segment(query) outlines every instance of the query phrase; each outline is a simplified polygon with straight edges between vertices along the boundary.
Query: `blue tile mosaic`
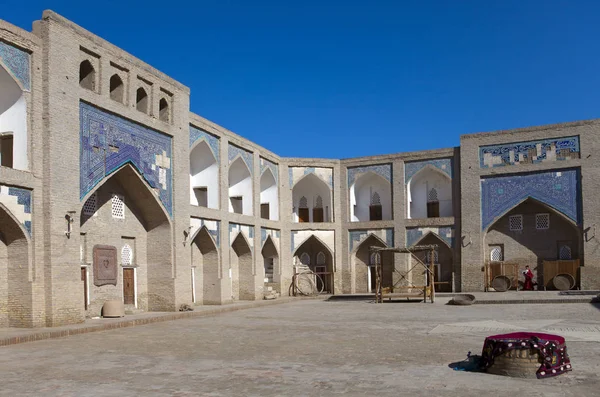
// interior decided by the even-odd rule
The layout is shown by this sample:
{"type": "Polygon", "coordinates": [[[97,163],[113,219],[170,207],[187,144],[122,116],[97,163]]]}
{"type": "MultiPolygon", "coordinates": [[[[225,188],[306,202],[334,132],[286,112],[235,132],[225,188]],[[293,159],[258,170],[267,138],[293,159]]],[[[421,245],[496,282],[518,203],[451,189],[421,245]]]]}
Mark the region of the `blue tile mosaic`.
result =
{"type": "Polygon", "coordinates": [[[263,245],[269,235],[273,240],[273,234],[274,236],[277,241],[279,238],[280,231],[278,230],[265,228],[261,228],[261,246],[263,245]]]}
{"type": "Polygon", "coordinates": [[[481,216],[482,230],[484,230],[500,217],[527,198],[532,198],[545,204],[562,213],[577,223],[581,222],[580,207],[580,177],[578,169],[569,169],[567,170],[555,170],[548,172],[521,174],[486,178],[481,180],[481,216]]]}
{"type": "Polygon", "coordinates": [[[31,90],[30,81],[30,57],[29,53],[8,44],[4,42],[0,41],[0,58],[3,64],[7,67],[9,72],[19,81],[25,90],[31,90]]]}
{"type": "Polygon", "coordinates": [[[442,240],[445,241],[452,249],[454,246],[454,227],[450,226],[446,227],[438,227],[416,228],[406,228],[406,246],[408,247],[412,246],[416,244],[425,236],[430,233],[434,234],[442,240]]]}
{"type": "Polygon", "coordinates": [[[409,162],[405,163],[405,184],[407,184],[414,175],[418,172],[425,167],[429,165],[434,167],[440,170],[452,178],[453,174],[452,165],[452,159],[448,158],[443,159],[434,159],[422,161],[414,162],[409,162]]]}
{"type": "Polygon", "coordinates": [[[266,169],[270,169],[274,177],[277,184],[278,184],[278,176],[279,178],[278,171],[278,165],[268,160],[261,157],[260,160],[261,164],[261,176],[265,171],[266,169]]]}
{"type": "Polygon", "coordinates": [[[218,164],[220,153],[220,142],[219,138],[207,132],[190,125],[190,149],[197,140],[203,139],[207,142],[218,164]]]}
{"type": "Polygon", "coordinates": [[[394,247],[394,231],[391,227],[390,229],[359,230],[353,230],[349,231],[349,252],[353,252],[356,247],[370,235],[373,235],[384,241],[387,247],[394,247]]]}
{"type": "Polygon", "coordinates": [[[392,181],[392,164],[384,164],[380,165],[375,165],[347,168],[348,178],[348,187],[352,186],[358,176],[368,172],[373,172],[376,174],[381,176],[391,183],[392,181]]]}
{"type": "Polygon", "coordinates": [[[231,246],[234,240],[232,237],[238,238],[237,237],[240,232],[245,236],[252,252],[254,252],[254,240],[253,242],[254,234],[254,227],[252,226],[233,223],[229,223],[229,245],[231,246]],[[232,233],[238,231],[233,237],[232,233]]]}
{"type": "Polygon", "coordinates": [[[230,164],[240,155],[244,161],[249,169],[251,175],[253,175],[253,153],[232,144],[229,144],[228,150],[228,154],[229,164],[230,164]]]}
{"type": "Polygon", "coordinates": [[[510,165],[537,163],[580,158],[580,145],[578,136],[571,136],[569,137],[557,138],[541,140],[482,146],[479,148],[480,168],[500,167],[510,165]]]}
{"type": "MultiPolygon", "coordinates": [[[[8,196],[12,196],[17,198],[17,204],[22,206],[22,213],[13,213],[13,216],[19,220],[23,226],[28,232],[31,236],[31,220],[30,222],[31,209],[32,191],[27,189],[12,187],[8,187],[8,196]],[[30,214],[28,216],[24,214],[30,214]]],[[[6,186],[2,186],[3,189],[6,189],[6,186]]]]}
{"type": "Polygon", "coordinates": [[[99,182],[125,164],[130,163],[136,168],[152,188],[157,190],[159,197],[169,214],[172,215],[172,200],[171,137],[104,111],[91,105],[81,102],[80,107],[80,199],[84,198],[99,182]]]}

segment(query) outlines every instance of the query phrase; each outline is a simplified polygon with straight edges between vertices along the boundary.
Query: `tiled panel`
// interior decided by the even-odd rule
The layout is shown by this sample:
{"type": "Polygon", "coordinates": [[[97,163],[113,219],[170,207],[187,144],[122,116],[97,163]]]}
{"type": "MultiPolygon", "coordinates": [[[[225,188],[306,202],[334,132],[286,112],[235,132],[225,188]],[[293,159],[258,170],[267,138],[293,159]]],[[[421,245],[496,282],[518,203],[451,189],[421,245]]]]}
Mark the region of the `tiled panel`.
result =
{"type": "Polygon", "coordinates": [[[405,163],[405,184],[407,184],[414,175],[418,172],[425,167],[429,165],[434,167],[447,174],[451,179],[453,175],[452,164],[452,159],[448,158],[444,159],[434,159],[422,161],[414,162],[409,162],[405,163]]]}
{"type": "Polygon", "coordinates": [[[289,167],[289,177],[290,189],[301,179],[306,175],[310,174],[314,174],[322,180],[333,190],[333,169],[331,168],[300,167],[289,167]]]}
{"type": "Polygon", "coordinates": [[[172,212],[172,182],[171,159],[171,138],[166,135],[104,111],[85,103],[80,103],[80,199],[84,198],[99,182],[125,164],[130,163],[136,168],[151,187],[157,191],[159,197],[170,215],[172,212]]]}
{"type": "Polygon", "coordinates": [[[360,230],[353,230],[349,231],[349,252],[353,252],[353,250],[361,244],[369,235],[374,235],[380,238],[389,247],[394,247],[394,230],[391,228],[387,229],[360,230]]]}
{"type": "Polygon", "coordinates": [[[241,233],[245,236],[249,244],[251,250],[254,251],[254,227],[252,226],[244,225],[240,224],[230,223],[229,226],[229,245],[231,246],[238,234],[241,233]]]}
{"type": "Polygon", "coordinates": [[[551,162],[562,160],[576,159],[580,158],[579,136],[572,136],[570,137],[558,138],[542,140],[494,145],[480,146],[479,151],[481,168],[499,167],[511,165],[551,162]]]}
{"type": "Polygon", "coordinates": [[[0,41],[0,59],[9,71],[21,84],[25,90],[30,90],[30,55],[26,52],[10,45],[4,42],[0,41]]]}
{"type": "Polygon", "coordinates": [[[268,236],[270,236],[279,252],[280,250],[280,231],[278,230],[265,228],[261,228],[261,247],[265,242],[268,236]]]}
{"type": "Polygon", "coordinates": [[[253,154],[250,152],[235,145],[229,144],[228,150],[228,154],[229,164],[230,164],[239,156],[241,156],[247,166],[249,170],[251,175],[253,175],[253,154]]]}
{"type": "Polygon", "coordinates": [[[406,242],[407,248],[416,244],[425,236],[430,233],[434,234],[444,241],[452,248],[454,247],[454,227],[450,226],[445,227],[428,227],[406,228],[406,242]]]}
{"type": "Polygon", "coordinates": [[[197,218],[190,218],[190,236],[196,235],[197,231],[201,229],[202,227],[206,227],[208,232],[211,236],[215,242],[216,246],[219,247],[220,245],[220,221],[207,219],[197,218]]]}
{"type": "Polygon", "coordinates": [[[580,213],[579,209],[580,197],[579,169],[569,169],[557,171],[514,175],[486,178],[481,180],[481,207],[482,229],[484,230],[499,217],[529,197],[546,204],[578,223],[580,222],[580,213]]]}
{"type": "Polygon", "coordinates": [[[261,176],[265,171],[266,169],[270,169],[275,179],[276,183],[278,183],[278,176],[279,178],[278,171],[278,165],[268,160],[261,157],[260,160],[261,176]]]}
{"type": "Polygon", "coordinates": [[[372,172],[376,174],[381,176],[391,183],[392,173],[392,168],[391,164],[385,164],[381,165],[376,165],[356,167],[348,168],[347,172],[348,174],[348,187],[352,186],[357,178],[364,174],[368,172],[372,172]]]}
{"type": "Polygon", "coordinates": [[[218,164],[220,153],[219,149],[220,145],[220,141],[219,138],[209,133],[194,127],[190,125],[190,147],[192,147],[195,142],[203,138],[208,144],[218,164]]]}
{"type": "Polygon", "coordinates": [[[0,204],[1,202],[23,226],[31,236],[31,205],[32,193],[30,190],[19,188],[0,185],[0,204]]]}

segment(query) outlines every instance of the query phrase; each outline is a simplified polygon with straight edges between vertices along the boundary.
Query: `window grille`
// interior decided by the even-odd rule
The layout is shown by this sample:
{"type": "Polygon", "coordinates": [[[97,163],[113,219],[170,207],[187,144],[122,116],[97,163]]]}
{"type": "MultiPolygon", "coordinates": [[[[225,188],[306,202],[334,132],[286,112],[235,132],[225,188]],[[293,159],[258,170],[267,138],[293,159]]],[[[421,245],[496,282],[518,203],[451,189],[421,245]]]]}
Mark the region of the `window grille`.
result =
{"type": "Polygon", "coordinates": [[[319,252],[317,256],[317,265],[325,265],[326,261],[326,258],[324,253],[323,252],[319,252]]]}
{"type": "Polygon", "coordinates": [[[521,215],[513,215],[509,217],[509,227],[510,231],[522,231],[523,229],[523,216],[521,215]]]}
{"type": "Polygon", "coordinates": [[[323,201],[321,197],[322,196],[317,196],[316,199],[315,208],[323,208],[323,201]]]}
{"type": "Polygon", "coordinates": [[[536,214],[536,229],[540,230],[544,230],[549,229],[549,223],[550,223],[549,219],[549,215],[548,213],[544,213],[542,214],[536,214]]]}
{"type": "Polygon", "coordinates": [[[572,252],[570,247],[566,245],[564,245],[560,247],[559,254],[559,259],[562,260],[571,260],[572,258],[572,252]]]}
{"type": "Polygon", "coordinates": [[[88,198],[88,200],[84,203],[83,210],[84,215],[91,216],[95,215],[95,214],[97,210],[97,194],[95,193],[88,198]]]}
{"type": "Polygon", "coordinates": [[[308,208],[307,201],[306,197],[302,196],[299,201],[299,208],[308,208]]]}
{"type": "Polygon", "coordinates": [[[500,247],[492,247],[490,254],[490,257],[491,261],[503,261],[503,255],[502,248],[500,247]]]}
{"type": "Polygon", "coordinates": [[[439,201],[438,198],[437,190],[434,188],[433,188],[429,191],[428,196],[428,202],[435,202],[439,201]]]}
{"type": "MultiPolygon", "coordinates": [[[[439,255],[437,250],[434,250],[433,253],[433,263],[435,264],[439,263],[439,255]]],[[[426,264],[430,264],[431,262],[432,256],[432,252],[430,249],[428,252],[427,250],[426,260],[426,264]]]]}
{"type": "Polygon", "coordinates": [[[380,196],[376,191],[375,193],[373,193],[371,200],[371,205],[381,205],[381,201],[380,196]]]}
{"type": "Polygon", "coordinates": [[[133,252],[131,248],[128,244],[125,244],[122,249],[121,253],[121,257],[122,265],[131,265],[133,262],[133,252]]]}
{"type": "Polygon", "coordinates": [[[304,265],[310,265],[310,257],[305,251],[300,257],[300,262],[304,265]]]}
{"type": "Polygon", "coordinates": [[[381,256],[380,253],[376,252],[370,254],[370,261],[369,265],[373,266],[376,265],[380,264],[381,260],[381,256]]]}
{"type": "Polygon", "coordinates": [[[124,203],[124,197],[120,195],[116,194],[113,194],[111,202],[112,204],[112,217],[114,218],[123,219],[125,218],[124,203]]]}

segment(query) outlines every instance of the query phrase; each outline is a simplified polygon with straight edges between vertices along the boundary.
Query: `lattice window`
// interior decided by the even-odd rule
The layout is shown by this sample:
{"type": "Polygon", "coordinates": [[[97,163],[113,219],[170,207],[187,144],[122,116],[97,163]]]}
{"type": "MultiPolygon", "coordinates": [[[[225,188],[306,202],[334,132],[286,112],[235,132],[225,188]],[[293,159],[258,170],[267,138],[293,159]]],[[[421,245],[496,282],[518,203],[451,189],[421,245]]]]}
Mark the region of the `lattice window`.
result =
{"type": "Polygon", "coordinates": [[[125,217],[125,211],[124,198],[122,195],[114,194],[113,193],[111,202],[112,204],[112,216],[113,218],[124,219],[125,217]]]}
{"type": "Polygon", "coordinates": [[[310,255],[309,257],[308,253],[304,252],[300,257],[300,262],[304,265],[310,265],[310,255]]]}
{"type": "Polygon", "coordinates": [[[503,261],[503,252],[502,247],[496,246],[494,247],[492,247],[490,253],[490,260],[493,261],[497,262],[498,261],[503,261]]]}
{"type": "Polygon", "coordinates": [[[562,260],[571,260],[572,258],[572,252],[570,247],[566,245],[564,245],[560,247],[559,252],[559,259],[562,260]]]}
{"type": "Polygon", "coordinates": [[[133,251],[129,245],[125,244],[122,249],[121,254],[121,259],[122,265],[131,265],[133,262],[133,251]]]}
{"type": "Polygon", "coordinates": [[[550,214],[546,213],[541,213],[543,214],[536,214],[536,229],[540,230],[544,230],[549,229],[550,225],[550,214]]]}
{"type": "Polygon", "coordinates": [[[373,266],[378,265],[381,261],[381,257],[380,253],[376,252],[372,253],[371,254],[369,260],[369,265],[373,266]]]}
{"type": "Polygon", "coordinates": [[[513,215],[509,217],[509,227],[510,231],[522,231],[523,229],[523,216],[521,215],[513,215]]]}
{"type": "Polygon", "coordinates": [[[323,201],[321,196],[317,196],[316,199],[315,208],[323,208],[323,201]]]}
{"type": "Polygon", "coordinates": [[[83,211],[84,215],[91,216],[95,215],[97,210],[97,194],[93,193],[84,204],[83,209],[83,211]]]}
{"type": "MultiPolygon", "coordinates": [[[[439,255],[437,250],[434,250],[433,253],[433,262],[434,264],[438,264],[439,262],[439,255]]],[[[428,250],[426,256],[426,264],[431,264],[432,255],[432,251],[430,250],[428,250]]]]}
{"type": "Polygon", "coordinates": [[[317,265],[325,265],[326,263],[326,258],[324,253],[323,252],[319,252],[316,259],[317,265]]]}
{"type": "Polygon", "coordinates": [[[381,205],[381,201],[380,196],[377,192],[374,192],[371,198],[371,205],[381,205]]]}
{"type": "Polygon", "coordinates": [[[299,208],[308,208],[307,199],[305,196],[302,196],[299,201],[299,208]]]}
{"type": "Polygon", "coordinates": [[[429,191],[428,196],[428,202],[435,202],[439,201],[438,198],[437,190],[434,188],[433,188],[429,191]]]}

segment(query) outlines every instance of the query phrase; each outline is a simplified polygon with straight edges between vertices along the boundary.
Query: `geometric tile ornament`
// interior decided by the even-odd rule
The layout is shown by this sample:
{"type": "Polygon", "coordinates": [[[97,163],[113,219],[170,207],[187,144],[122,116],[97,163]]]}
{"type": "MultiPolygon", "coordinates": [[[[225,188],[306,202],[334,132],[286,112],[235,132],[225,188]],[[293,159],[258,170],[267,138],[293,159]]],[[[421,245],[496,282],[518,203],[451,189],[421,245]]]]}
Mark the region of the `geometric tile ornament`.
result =
{"type": "Polygon", "coordinates": [[[499,167],[513,165],[550,162],[580,158],[579,136],[570,136],[572,137],[555,138],[542,140],[495,145],[488,145],[479,147],[480,168],[499,167]]]}
{"type": "Polygon", "coordinates": [[[11,75],[19,81],[25,90],[30,90],[30,65],[29,61],[30,57],[28,53],[12,46],[4,42],[0,41],[0,59],[11,75]]]}
{"type": "Polygon", "coordinates": [[[371,235],[373,235],[377,237],[384,242],[385,242],[386,246],[390,248],[394,246],[394,231],[393,227],[388,229],[383,229],[361,230],[353,230],[349,231],[349,252],[353,252],[353,250],[357,247],[365,240],[371,235]]]}
{"type": "Polygon", "coordinates": [[[231,223],[229,223],[229,245],[231,246],[237,236],[241,233],[245,236],[247,240],[251,250],[254,251],[254,228],[253,226],[231,223]]]}
{"type": "Polygon", "coordinates": [[[446,226],[444,227],[426,227],[406,228],[406,246],[409,247],[415,245],[419,241],[425,236],[430,233],[435,234],[439,238],[444,241],[452,248],[454,247],[454,226],[446,226]]]}
{"type": "Polygon", "coordinates": [[[31,236],[31,191],[26,189],[19,188],[0,185],[0,204],[1,202],[23,226],[31,236]]]}
{"type": "Polygon", "coordinates": [[[84,198],[99,182],[128,162],[133,165],[149,185],[157,192],[160,199],[170,215],[172,215],[172,186],[171,153],[172,140],[169,136],[114,115],[108,113],[88,104],[80,102],[80,199],[84,198]]]}
{"type": "Polygon", "coordinates": [[[579,169],[570,169],[566,170],[555,170],[548,172],[543,172],[494,177],[489,177],[481,180],[481,214],[482,230],[484,230],[498,218],[523,201],[530,197],[547,205],[560,212],[578,224],[581,220],[579,208],[580,196],[579,169]]]}
{"type": "Polygon", "coordinates": [[[280,230],[264,228],[261,228],[261,246],[263,245],[267,238],[267,236],[270,236],[274,241],[276,246],[279,248],[280,232],[280,230]]]}
{"type": "Polygon", "coordinates": [[[383,177],[389,182],[391,182],[392,168],[391,164],[385,164],[381,165],[375,165],[347,168],[348,178],[348,187],[351,187],[357,178],[368,172],[372,172],[383,177]]]}
{"type": "Polygon", "coordinates": [[[260,158],[261,177],[263,173],[264,173],[266,169],[270,169],[273,175],[276,182],[277,184],[278,180],[278,165],[264,158],[260,157],[260,158]]]}
{"type": "Polygon", "coordinates": [[[438,169],[452,178],[452,159],[448,158],[444,159],[436,159],[414,162],[405,162],[405,184],[407,184],[414,175],[422,169],[428,165],[432,166],[438,169]]]}
{"type": "Polygon", "coordinates": [[[231,164],[239,155],[243,160],[246,164],[248,168],[251,175],[253,175],[253,153],[234,145],[230,143],[228,147],[228,156],[229,164],[231,164]]]}
{"type": "Polygon", "coordinates": [[[329,186],[330,189],[333,189],[333,168],[301,167],[289,167],[289,177],[290,189],[292,189],[294,185],[306,175],[310,174],[314,174],[318,177],[329,186]]]}
{"type": "Polygon", "coordinates": [[[190,125],[190,147],[192,147],[195,142],[200,139],[204,139],[209,146],[218,164],[219,158],[219,147],[220,143],[219,138],[208,133],[195,127],[190,125]]]}
{"type": "Polygon", "coordinates": [[[196,236],[198,231],[205,226],[209,234],[213,239],[217,248],[220,246],[220,221],[214,220],[191,217],[190,220],[190,225],[189,238],[190,240],[196,236]]]}

